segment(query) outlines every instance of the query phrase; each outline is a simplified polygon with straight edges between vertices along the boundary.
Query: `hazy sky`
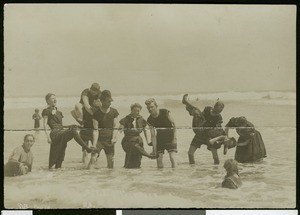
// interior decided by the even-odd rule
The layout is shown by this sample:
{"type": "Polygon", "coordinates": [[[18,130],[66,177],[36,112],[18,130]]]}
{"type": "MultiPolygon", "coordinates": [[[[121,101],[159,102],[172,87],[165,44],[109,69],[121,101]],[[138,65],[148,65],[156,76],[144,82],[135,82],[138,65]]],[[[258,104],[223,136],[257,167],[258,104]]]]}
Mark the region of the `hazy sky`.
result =
{"type": "Polygon", "coordinates": [[[7,4],[5,8],[4,20],[5,96],[28,96],[45,95],[48,91],[60,95],[79,95],[82,90],[89,87],[93,82],[99,82],[102,89],[110,89],[113,93],[136,94],[222,91],[288,90],[295,90],[296,76],[296,6],[212,5],[97,5],[89,4],[83,5],[41,4],[11,5],[7,4]]]}

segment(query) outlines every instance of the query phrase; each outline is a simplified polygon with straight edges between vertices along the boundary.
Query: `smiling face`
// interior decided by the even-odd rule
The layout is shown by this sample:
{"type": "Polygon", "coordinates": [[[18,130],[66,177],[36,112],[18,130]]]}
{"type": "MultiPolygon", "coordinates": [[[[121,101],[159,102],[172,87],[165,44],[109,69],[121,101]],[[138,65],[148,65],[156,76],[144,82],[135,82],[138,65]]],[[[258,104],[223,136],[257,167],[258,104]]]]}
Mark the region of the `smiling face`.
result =
{"type": "Polygon", "coordinates": [[[24,140],[23,147],[26,152],[29,152],[35,141],[33,136],[31,135],[27,135],[24,140]]]}
{"type": "Polygon", "coordinates": [[[57,102],[56,97],[55,95],[51,95],[47,100],[47,104],[51,107],[55,107],[57,102]]]}

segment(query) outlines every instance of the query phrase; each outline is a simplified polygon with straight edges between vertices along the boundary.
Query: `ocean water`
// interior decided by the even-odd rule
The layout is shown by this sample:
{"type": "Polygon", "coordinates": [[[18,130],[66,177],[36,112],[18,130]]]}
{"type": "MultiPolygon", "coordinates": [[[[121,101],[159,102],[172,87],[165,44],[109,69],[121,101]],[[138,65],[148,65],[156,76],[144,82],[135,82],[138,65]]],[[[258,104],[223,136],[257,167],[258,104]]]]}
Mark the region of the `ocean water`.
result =
{"type": "MultiPolygon", "coordinates": [[[[211,153],[203,146],[195,152],[196,165],[189,166],[187,152],[194,133],[190,128],[192,119],[180,102],[182,95],[175,95],[168,97],[159,97],[158,102],[160,107],[169,109],[177,125],[178,152],[177,156],[178,168],[171,169],[168,154],[164,155],[164,169],[157,169],[155,160],[143,158],[141,169],[128,170],[123,168],[125,154],[120,144],[123,135],[119,136],[115,149],[115,169],[107,169],[105,154],[101,153],[95,169],[91,170],[86,170],[86,164],[81,163],[81,147],[72,140],[68,144],[65,160],[62,169],[49,171],[47,167],[48,162],[49,148],[44,132],[22,131],[33,127],[32,115],[34,107],[44,108],[44,98],[5,98],[4,129],[4,160],[6,162],[12,150],[22,143],[23,137],[26,133],[32,133],[36,135],[36,141],[32,149],[35,158],[32,172],[26,175],[12,178],[8,177],[4,179],[4,206],[9,209],[22,208],[290,208],[296,206],[296,116],[295,93],[275,92],[254,93],[256,92],[240,93],[230,92],[226,93],[190,95],[191,101],[202,110],[205,105],[212,105],[217,97],[223,100],[226,106],[222,114],[225,125],[232,116],[246,116],[257,128],[261,133],[265,143],[268,157],[259,163],[243,164],[239,165],[243,186],[236,190],[223,189],[220,185],[225,175],[223,164],[226,159],[234,157],[235,149],[230,149],[226,156],[219,149],[220,165],[214,165],[211,153]]],[[[114,97],[113,106],[119,110],[120,118],[129,113],[129,105],[134,102],[138,102],[142,104],[147,96],[133,96],[131,97],[114,97]]],[[[64,114],[64,124],[74,124],[75,120],[71,118],[70,111],[79,98],[58,98],[58,106],[64,114]]],[[[141,114],[146,118],[148,114],[146,108],[143,108],[141,114]]],[[[231,130],[229,135],[237,137],[235,131],[231,130]]],[[[151,152],[151,147],[145,146],[146,151],[151,152]]]]}

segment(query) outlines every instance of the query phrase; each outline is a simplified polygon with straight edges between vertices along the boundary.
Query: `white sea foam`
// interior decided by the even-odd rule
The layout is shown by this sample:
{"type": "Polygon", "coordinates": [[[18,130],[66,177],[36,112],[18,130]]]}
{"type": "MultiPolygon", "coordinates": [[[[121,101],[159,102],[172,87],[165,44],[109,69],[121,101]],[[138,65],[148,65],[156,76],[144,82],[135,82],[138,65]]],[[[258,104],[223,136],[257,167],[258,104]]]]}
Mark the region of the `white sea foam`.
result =
{"type": "MultiPolygon", "coordinates": [[[[277,92],[273,91],[255,92],[243,92],[227,91],[229,92],[205,93],[193,93],[189,94],[189,100],[217,100],[218,98],[222,100],[232,100],[236,101],[241,100],[260,100],[267,103],[278,105],[294,105],[296,101],[296,92],[277,92]]],[[[123,96],[125,95],[114,96],[114,106],[119,107],[128,107],[131,103],[136,102],[143,104],[145,100],[152,97],[158,101],[156,102],[162,103],[168,100],[175,101],[181,101],[183,94],[177,94],[175,95],[155,95],[151,96],[141,95],[131,95],[123,96]]],[[[4,110],[12,109],[35,108],[45,108],[45,102],[44,97],[19,97],[15,98],[4,98],[4,110]]],[[[79,102],[79,97],[58,97],[58,107],[65,108],[72,107],[79,102]]]]}

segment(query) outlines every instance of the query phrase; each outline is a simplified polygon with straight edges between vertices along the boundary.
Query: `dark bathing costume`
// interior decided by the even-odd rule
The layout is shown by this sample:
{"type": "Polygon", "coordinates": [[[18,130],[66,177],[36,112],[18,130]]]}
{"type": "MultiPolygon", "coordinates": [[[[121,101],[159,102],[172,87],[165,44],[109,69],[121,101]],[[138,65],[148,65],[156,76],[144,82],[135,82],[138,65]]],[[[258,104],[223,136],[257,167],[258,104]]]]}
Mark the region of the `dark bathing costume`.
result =
{"type": "Polygon", "coordinates": [[[186,108],[193,117],[193,127],[200,127],[200,129],[194,129],[195,136],[194,137],[191,144],[192,145],[197,148],[200,148],[202,144],[203,145],[207,145],[207,149],[209,150],[213,148],[219,149],[220,148],[222,144],[218,143],[212,144],[214,145],[208,144],[209,139],[217,137],[221,135],[225,135],[225,133],[221,126],[221,125],[223,121],[221,114],[214,115],[216,116],[211,115],[211,110],[214,109],[210,106],[206,106],[202,113],[199,109],[195,108],[186,108]]]}
{"type": "MultiPolygon", "coordinates": [[[[80,134],[81,138],[88,144],[88,141],[93,141],[93,117],[89,112],[88,113],[84,107],[82,107],[83,119],[83,129],[81,129],[80,134]]],[[[88,98],[89,104],[92,108],[95,100],[99,99],[99,97],[101,93],[101,91],[96,95],[95,96],[91,94],[89,89],[82,90],[80,102],[83,106],[83,103],[82,96],[87,96],[88,98]]],[[[81,149],[84,151],[84,148],[81,149]]]]}
{"type": "Polygon", "coordinates": [[[255,129],[253,124],[248,121],[247,122],[245,126],[241,128],[238,128],[236,121],[240,118],[238,117],[234,117],[230,119],[230,120],[226,125],[226,127],[229,127],[236,128],[236,132],[238,133],[239,137],[236,149],[235,156],[235,160],[241,163],[252,162],[259,160],[265,157],[266,157],[266,151],[264,143],[261,135],[260,132],[255,129]],[[242,146],[240,145],[239,147],[239,143],[243,143],[246,142],[247,144],[242,146]],[[251,136],[252,132],[255,136],[251,136]]]}
{"type": "Polygon", "coordinates": [[[48,107],[42,111],[42,116],[48,116],[47,123],[51,129],[50,136],[52,142],[50,145],[49,166],[49,170],[54,164],[56,169],[57,168],[61,168],[62,162],[64,161],[66,146],[67,148],[67,142],[74,138],[79,144],[87,149],[89,149],[86,145],[84,141],[80,138],[79,134],[77,135],[76,131],[77,127],[73,125],[74,126],[69,126],[69,128],[67,129],[63,129],[62,121],[63,115],[61,111],[58,111],[56,107],[48,107]]]}
{"type": "Polygon", "coordinates": [[[155,118],[150,115],[147,120],[148,124],[153,127],[157,128],[157,153],[164,153],[164,150],[167,150],[169,152],[173,152],[171,151],[177,152],[177,143],[173,143],[174,135],[174,131],[173,126],[171,122],[168,117],[170,111],[166,109],[159,109],[159,113],[158,117],[155,118]],[[166,128],[171,128],[169,129],[165,129],[166,128]],[[164,129],[160,129],[160,128],[164,128],[164,129]]]}
{"type": "Polygon", "coordinates": [[[117,110],[111,107],[108,113],[105,113],[103,112],[99,109],[96,110],[92,118],[98,121],[99,135],[98,139],[97,148],[99,148],[99,144],[102,144],[104,147],[105,154],[109,154],[114,155],[114,146],[110,147],[111,146],[106,146],[106,144],[110,144],[113,136],[114,120],[119,114],[117,110]]]}
{"type": "Polygon", "coordinates": [[[137,144],[143,148],[143,140],[140,135],[140,133],[144,130],[147,125],[147,124],[146,120],[141,116],[136,117],[136,124],[135,126],[133,125],[134,119],[131,115],[127,115],[127,116],[120,120],[120,124],[124,126],[124,137],[121,142],[123,150],[126,152],[124,168],[139,168],[141,165],[142,155],[139,150],[134,146],[137,144]],[[135,127],[137,129],[132,129],[135,127]]]}

